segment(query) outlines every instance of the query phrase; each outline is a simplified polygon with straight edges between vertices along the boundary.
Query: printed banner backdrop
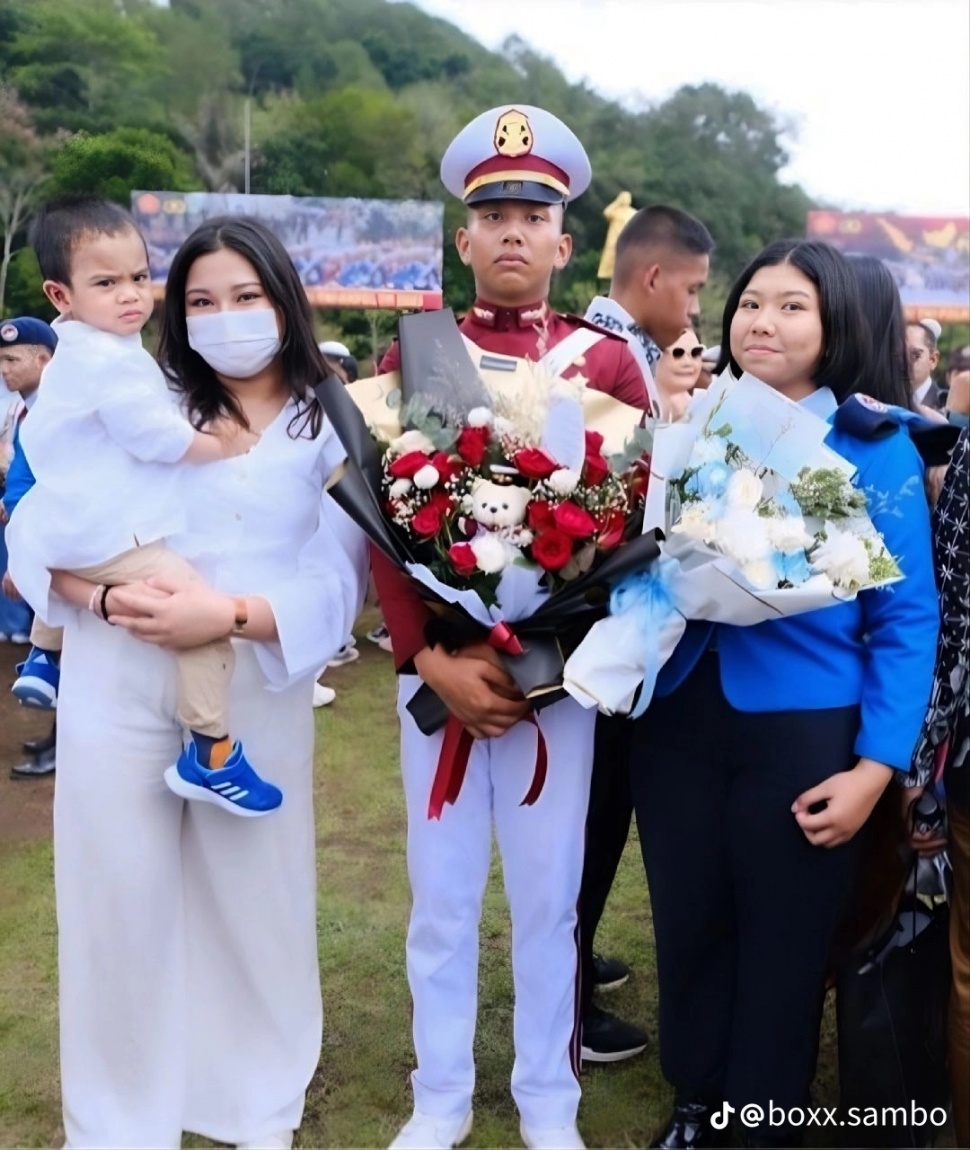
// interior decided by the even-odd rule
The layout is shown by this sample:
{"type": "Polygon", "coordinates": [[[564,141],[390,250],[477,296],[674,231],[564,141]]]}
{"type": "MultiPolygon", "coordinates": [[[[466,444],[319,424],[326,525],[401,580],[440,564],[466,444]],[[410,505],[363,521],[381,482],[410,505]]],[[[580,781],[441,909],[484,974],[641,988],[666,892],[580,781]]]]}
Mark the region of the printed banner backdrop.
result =
{"type": "Polygon", "coordinates": [[[808,213],[807,236],[827,241],[844,252],[870,255],[880,259],[890,268],[899,289],[908,320],[933,317],[942,322],[965,322],[970,320],[970,217],[914,217],[855,212],[813,211],[808,213]]]}
{"type": "Polygon", "coordinates": [[[208,218],[219,215],[254,216],[266,224],[282,239],[299,273],[313,307],[404,309],[437,309],[442,307],[443,203],[432,201],[398,201],[336,198],[152,191],[135,191],[131,193],[132,211],[148,245],[152,282],[157,296],[162,294],[173,255],[195,227],[208,218]]]}

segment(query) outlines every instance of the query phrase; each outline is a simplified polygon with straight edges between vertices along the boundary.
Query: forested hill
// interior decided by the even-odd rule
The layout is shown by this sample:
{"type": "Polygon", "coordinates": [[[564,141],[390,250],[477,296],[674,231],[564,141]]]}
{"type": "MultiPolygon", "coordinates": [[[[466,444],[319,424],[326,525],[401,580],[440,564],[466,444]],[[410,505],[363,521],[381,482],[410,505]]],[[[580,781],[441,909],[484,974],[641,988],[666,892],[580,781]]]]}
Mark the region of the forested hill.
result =
{"type": "MultiPolygon", "coordinates": [[[[717,240],[717,269],[722,282],[770,237],[802,233],[810,201],[800,188],[779,184],[778,172],[786,163],[782,126],[748,96],[708,84],[684,88],[654,109],[634,113],[580,85],[571,84],[541,52],[513,37],[494,54],[451,25],[408,4],[381,0],[173,0],[167,9],[142,0],[0,0],[0,225],[9,231],[11,205],[22,188],[29,198],[64,190],[98,190],[127,204],[130,188],[243,190],[244,104],[250,98],[252,129],[252,192],[448,199],[437,177],[439,156],[458,128],[478,112],[500,103],[519,101],[542,105],[567,120],[590,152],[594,175],[590,191],[569,210],[576,255],[555,288],[560,305],[581,309],[596,289],[595,271],[605,232],[602,210],[622,188],[630,190],[636,206],[663,200],[699,214],[717,240]]],[[[37,303],[32,257],[22,251],[13,259],[6,291],[7,311],[37,303]]],[[[445,300],[457,307],[467,305],[470,285],[446,243],[445,300]]],[[[460,220],[459,204],[450,202],[445,221],[449,235],[460,220]]],[[[24,244],[25,210],[20,210],[11,247],[24,244]]]]}

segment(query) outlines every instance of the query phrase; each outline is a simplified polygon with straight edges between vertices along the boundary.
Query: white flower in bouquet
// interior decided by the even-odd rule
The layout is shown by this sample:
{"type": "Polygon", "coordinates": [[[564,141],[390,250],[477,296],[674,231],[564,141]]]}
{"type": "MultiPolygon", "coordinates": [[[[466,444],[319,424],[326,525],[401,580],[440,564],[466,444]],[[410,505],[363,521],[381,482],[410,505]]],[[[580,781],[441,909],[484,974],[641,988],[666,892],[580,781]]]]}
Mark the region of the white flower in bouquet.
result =
{"type": "Polygon", "coordinates": [[[825,537],[812,552],[811,558],[812,570],[823,573],[836,585],[851,590],[864,586],[870,582],[870,561],[869,552],[862,538],[850,531],[841,530],[830,521],[826,521],[824,529],[825,537]]]}
{"type": "Polygon", "coordinates": [[[767,558],[773,550],[767,532],[767,521],[752,510],[741,507],[729,507],[720,519],[715,522],[715,544],[722,552],[742,565],[767,558]]]}
{"type": "Polygon", "coordinates": [[[728,482],[725,496],[728,506],[732,508],[753,509],[757,506],[763,495],[763,482],[752,470],[745,468],[741,468],[733,472],[728,482]]]}
{"type": "Polygon", "coordinates": [[[497,436],[502,437],[513,435],[516,431],[515,423],[510,419],[500,415],[494,415],[493,420],[493,430],[497,436]]]}
{"type": "Polygon", "coordinates": [[[435,448],[433,443],[428,436],[418,429],[414,428],[404,432],[390,443],[390,450],[395,455],[402,455],[413,451],[422,452],[430,454],[434,452],[435,448]]]}
{"type": "Polygon", "coordinates": [[[566,468],[559,468],[550,475],[546,481],[551,490],[558,495],[568,495],[575,491],[580,482],[581,476],[580,472],[566,468]]]}
{"type": "Polygon", "coordinates": [[[709,518],[709,512],[707,506],[702,502],[694,502],[685,505],[682,510],[680,520],[672,529],[676,532],[680,532],[690,538],[700,540],[707,544],[711,544],[715,541],[716,533],[716,523],[709,518]]]}
{"type": "Polygon", "coordinates": [[[398,478],[389,486],[389,496],[393,499],[401,498],[409,493],[413,487],[412,480],[405,478],[398,478]]]}
{"type": "Polygon", "coordinates": [[[782,515],[775,517],[768,518],[766,522],[769,541],[774,549],[784,554],[793,554],[806,549],[813,545],[815,541],[813,536],[808,533],[802,516],[782,515]]]}
{"type": "Polygon", "coordinates": [[[768,558],[749,561],[741,566],[741,573],[756,590],[768,590],[776,588],[778,584],[777,572],[774,563],[768,558]]]}
{"type": "Polygon", "coordinates": [[[435,487],[440,480],[440,474],[436,467],[430,464],[425,464],[414,474],[414,483],[417,488],[424,490],[429,490],[435,487]]]}
{"type": "Polygon", "coordinates": [[[690,454],[690,466],[698,466],[708,463],[724,463],[726,458],[727,440],[720,436],[702,436],[695,441],[690,454]]]}
{"type": "Polygon", "coordinates": [[[491,532],[483,532],[471,540],[470,545],[475,555],[478,567],[482,571],[487,574],[502,572],[514,559],[514,549],[496,534],[491,532]]]}
{"type": "Polygon", "coordinates": [[[465,421],[467,426],[475,428],[484,427],[491,427],[493,423],[493,414],[489,408],[479,406],[473,408],[469,411],[465,421]]]}

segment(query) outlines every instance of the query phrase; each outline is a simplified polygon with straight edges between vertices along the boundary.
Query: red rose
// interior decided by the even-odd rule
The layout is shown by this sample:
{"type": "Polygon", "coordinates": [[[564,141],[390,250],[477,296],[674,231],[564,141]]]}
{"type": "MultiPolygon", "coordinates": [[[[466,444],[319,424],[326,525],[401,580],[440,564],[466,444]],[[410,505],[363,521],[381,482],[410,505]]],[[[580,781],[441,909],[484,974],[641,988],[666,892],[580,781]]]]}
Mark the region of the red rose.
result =
{"type": "Polygon", "coordinates": [[[596,531],[596,522],[590,514],[578,505],[570,501],[565,501],[555,506],[552,513],[556,528],[571,538],[578,539],[584,539],[593,535],[596,531]]]}
{"type": "Polygon", "coordinates": [[[442,514],[440,510],[431,504],[426,504],[412,517],[411,526],[415,533],[422,537],[429,538],[437,534],[442,525],[442,514]]]}
{"type": "Polygon", "coordinates": [[[592,454],[597,455],[602,454],[602,449],[604,438],[601,433],[591,430],[585,430],[585,437],[586,455],[592,454]]]}
{"type": "Polygon", "coordinates": [[[455,504],[454,498],[446,492],[441,490],[436,490],[432,492],[429,502],[429,505],[439,511],[443,517],[448,516],[454,508],[455,504]]]}
{"type": "Polygon", "coordinates": [[[608,511],[598,518],[598,527],[599,531],[596,541],[598,547],[609,550],[617,547],[622,541],[625,524],[624,515],[618,511],[608,511]]]}
{"type": "Polygon", "coordinates": [[[591,486],[599,486],[611,472],[608,462],[601,454],[592,452],[587,448],[583,472],[583,477],[586,483],[591,486]]]}
{"type": "Polygon", "coordinates": [[[535,448],[528,448],[517,452],[513,459],[513,463],[520,473],[527,478],[541,480],[547,478],[558,468],[558,464],[542,451],[535,448]]]}
{"type": "Polygon", "coordinates": [[[413,479],[414,475],[424,466],[431,462],[430,457],[423,452],[411,451],[396,458],[388,467],[388,473],[394,478],[400,478],[413,479]]]}
{"type": "Polygon", "coordinates": [[[477,569],[477,562],[474,551],[468,543],[456,543],[451,546],[448,551],[449,558],[457,573],[464,577],[470,576],[477,569]]]}
{"type": "Polygon", "coordinates": [[[481,464],[487,450],[490,438],[490,429],[486,427],[464,427],[459,436],[456,445],[457,453],[468,466],[477,467],[481,464]]]}
{"type": "Polygon", "coordinates": [[[439,473],[441,483],[447,482],[461,471],[462,467],[461,463],[453,459],[446,453],[442,451],[437,451],[431,459],[431,463],[439,473]]]}
{"type": "Polygon", "coordinates": [[[572,555],[573,545],[572,541],[567,535],[560,531],[552,528],[537,535],[532,544],[532,555],[536,562],[547,571],[558,571],[568,562],[572,555]]]}
{"type": "Polygon", "coordinates": [[[533,500],[527,505],[527,525],[534,531],[539,531],[555,527],[551,504],[543,500],[533,500]]]}

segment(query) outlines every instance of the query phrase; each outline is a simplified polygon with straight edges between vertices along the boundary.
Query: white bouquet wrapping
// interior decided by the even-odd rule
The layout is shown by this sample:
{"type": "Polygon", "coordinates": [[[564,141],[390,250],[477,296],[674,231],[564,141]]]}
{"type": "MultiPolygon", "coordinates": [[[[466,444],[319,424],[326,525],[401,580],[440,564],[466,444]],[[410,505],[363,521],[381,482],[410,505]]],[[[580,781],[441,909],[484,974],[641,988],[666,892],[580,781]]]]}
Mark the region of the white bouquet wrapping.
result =
{"type": "Polygon", "coordinates": [[[723,375],[695,400],[683,421],[656,430],[645,529],[660,527],[665,535],[661,557],[645,570],[626,578],[612,592],[610,617],[596,624],[566,664],[564,686],[581,703],[609,714],[630,712],[639,690],[634,715],[641,714],[651,699],[658,672],[673,652],[689,619],[746,626],[851,600],[860,589],[887,585],[903,576],[868,515],[865,494],[851,484],[854,467],[824,444],[830,424],[747,374],[737,381],[723,375]]]}

